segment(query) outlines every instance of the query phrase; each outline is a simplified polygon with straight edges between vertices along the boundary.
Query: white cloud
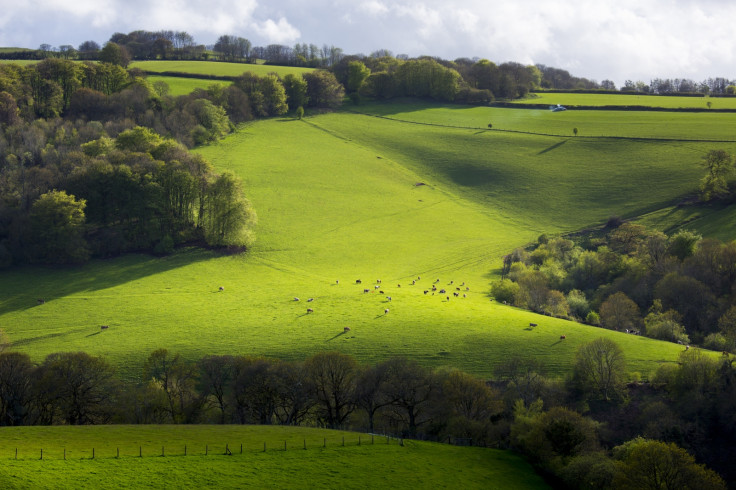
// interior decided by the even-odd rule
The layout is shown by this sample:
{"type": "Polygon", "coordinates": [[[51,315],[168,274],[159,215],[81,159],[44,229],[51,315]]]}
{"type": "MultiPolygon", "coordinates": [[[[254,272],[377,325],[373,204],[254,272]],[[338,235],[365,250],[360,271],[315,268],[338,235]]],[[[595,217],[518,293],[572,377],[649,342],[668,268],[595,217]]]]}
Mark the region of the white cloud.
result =
{"type": "Polygon", "coordinates": [[[221,34],[234,34],[249,38],[256,45],[301,42],[337,45],[349,53],[368,53],[380,47],[411,55],[431,54],[449,59],[478,56],[499,62],[541,63],[570,70],[574,75],[597,79],[611,78],[619,84],[627,79],[648,81],[652,77],[688,77],[699,81],[709,76],[736,78],[736,56],[731,25],[736,16],[736,4],[714,0],[594,0],[579,3],[566,0],[387,0],[264,0],[157,0],[34,0],[22,1],[5,0],[0,13],[0,45],[36,47],[41,43],[76,44],[86,39],[107,40],[112,33],[163,29],[186,30],[200,43],[211,44],[221,34]]]}
{"type": "Polygon", "coordinates": [[[259,35],[270,43],[275,43],[280,44],[287,43],[291,43],[297,40],[301,35],[299,30],[294,27],[282,16],[276,23],[271,19],[267,19],[266,21],[254,24],[253,27],[259,35]]]}

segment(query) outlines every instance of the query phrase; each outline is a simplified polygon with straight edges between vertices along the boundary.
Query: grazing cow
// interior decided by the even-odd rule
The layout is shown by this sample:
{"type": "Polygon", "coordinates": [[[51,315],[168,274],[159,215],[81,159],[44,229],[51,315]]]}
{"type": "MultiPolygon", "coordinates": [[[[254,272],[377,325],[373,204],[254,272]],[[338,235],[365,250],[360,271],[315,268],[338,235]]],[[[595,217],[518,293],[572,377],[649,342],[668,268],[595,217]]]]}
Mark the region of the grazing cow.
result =
{"type": "Polygon", "coordinates": [[[420,280],[421,278],[419,275],[416,280],[420,280]]]}
{"type": "Polygon", "coordinates": [[[220,286],[219,289],[219,291],[224,291],[224,287],[220,286]]]}
{"type": "Polygon", "coordinates": [[[314,301],[314,298],[310,298],[306,301],[310,302],[314,301]]]}
{"type": "MultiPolygon", "coordinates": [[[[677,340],[677,343],[681,345],[683,345],[683,342],[681,340],[677,340]]],[[[628,329],[627,332],[628,334],[628,329]]]]}
{"type": "Polygon", "coordinates": [[[417,281],[413,280],[411,284],[414,285],[415,285],[415,282],[417,281]]]}
{"type": "Polygon", "coordinates": [[[456,287],[456,290],[459,291],[462,289],[460,287],[456,287]]]}
{"type": "Polygon", "coordinates": [[[453,292],[453,294],[455,297],[459,297],[459,293],[457,292],[453,292]]]}
{"type": "Polygon", "coordinates": [[[387,296],[387,299],[389,302],[392,301],[392,297],[391,296],[387,296]]]}
{"type": "Polygon", "coordinates": [[[344,327],[344,332],[348,332],[352,330],[351,329],[350,327],[344,327]]]}
{"type": "Polygon", "coordinates": [[[101,325],[101,330],[104,330],[109,328],[109,325],[101,325]]]}
{"type": "Polygon", "coordinates": [[[375,289],[379,289],[380,286],[379,285],[375,285],[374,288],[375,289]]]}
{"type": "Polygon", "coordinates": [[[449,301],[450,299],[450,297],[448,296],[446,296],[446,300],[449,301]]]}
{"type": "Polygon", "coordinates": [[[436,291],[437,290],[436,286],[433,285],[432,287],[432,291],[436,291]]]}
{"type": "Polygon", "coordinates": [[[397,287],[400,288],[401,286],[401,284],[397,284],[397,287]]]}
{"type": "Polygon", "coordinates": [[[463,294],[463,298],[466,298],[468,296],[465,294],[463,294]]]}
{"type": "Polygon", "coordinates": [[[38,305],[45,304],[45,300],[43,299],[37,299],[37,303],[40,304],[38,305]]]}
{"type": "Polygon", "coordinates": [[[446,294],[446,290],[444,289],[440,289],[439,293],[442,294],[446,294]]]}
{"type": "Polygon", "coordinates": [[[381,284],[382,280],[381,282],[381,279],[377,279],[376,282],[379,284],[381,284]]]}
{"type": "Polygon", "coordinates": [[[440,280],[438,277],[435,282],[438,283],[440,282],[440,280]]]}
{"type": "Polygon", "coordinates": [[[294,297],[294,301],[298,302],[299,300],[300,302],[300,298],[296,297],[294,297]]]}
{"type": "Polygon", "coordinates": [[[384,310],[384,314],[388,314],[390,310],[387,308],[384,310]]]}
{"type": "Polygon", "coordinates": [[[314,310],[311,308],[307,308],[307,314],[313,313],[314,310]]]}
{"type": "Polygon", "coordinates": [[[462,282],[461,286],[465,286],[465,282],[462,282]]]}
{"type": "Polygon", "coordinates": [[[470,290],[469,287],[466,287],[465,290],[468,291],[470,290]]]}
{"type": "Polygon", "coordinates": [[[386,293],[382,290],[379,290],[379,294],[384,294],[386,293]]]}
{"type": "Polygon", "coordinates": [[[357,284],[362,284],[362,281],[359,279],[358,279],[354,282],[357,284]]]}
{"type": "Polygon", "coordinates": [[[505,301],[502,302],[504,303],[502,304],[507,305],[507,302],[505,301]]]}
{"type": "Polygon", "coordinates": [[[560,340],[562,340],[566,339],[566,335],[561,335],[560,338],[560,340]]]}
{"type": "Polygon", "coordinates": [[[451,279],[450,284],[453,284],[455,282],[452,280],[451,279]]]}
{"type": "Polygon", "coordinates": [[[339,284],[339,280],[336,280],[336,284],[339,284]]]}
{"type": "Polygon", "coordinates": [[[428,290],[424,290],[423,292],[425,295],[428,294],[428,290]]]}
{"type": "Polygon", "coordinates": [[[365,293],[369,293],[370,291],[370,289],[364,289],[363,292],[365,293]]]}
{"type": "Polygon", "coordinates": [[[529,323],[529,326],[532,327],[536,327],[539,325],[536,323],[529,323]]]}
{"type": "Polygon", "coordinates": [[[685,348],[686,351],[689,350],[690,346],[688,345],[686,345],[685,348]]]}

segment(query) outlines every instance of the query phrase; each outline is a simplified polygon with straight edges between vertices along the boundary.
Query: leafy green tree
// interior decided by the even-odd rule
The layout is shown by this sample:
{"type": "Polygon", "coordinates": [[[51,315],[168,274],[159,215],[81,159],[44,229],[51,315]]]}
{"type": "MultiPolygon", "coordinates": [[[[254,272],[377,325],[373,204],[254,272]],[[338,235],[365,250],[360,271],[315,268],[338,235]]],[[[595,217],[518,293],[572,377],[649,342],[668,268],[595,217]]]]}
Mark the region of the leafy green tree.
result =
{"type": "Polygon", "coordinates": [[[166,349],[158,349],[150,354],[144,366],[144,379],[151,382],[163,395],[166,402],[162,409],[168,413],[169,420],[175,423],[190,422],[194,420],[203,401],[196,391],[196,367],[185,363],[179,354],[172,354],[166,349]]]}
{"type": "Polygon", "coordinates": [[[621,395],[624,387],[624,378],[626,370],[626,361],[622,350],[614,341],[603,337],[586,344],[581,345],[576,354],[573,375],[573,383],[584,392],[599,395],[603,400],[608,401],[621,395]]]}
{"type": "Polygon", "coordinates": [[[40,196],[33,204],[30,211],[30,222],[31,246],[29,251],[30,261],[51,264],[82,263],[90,257],[87,243],[84,237],[86,200],[76,200],[73,195],[69,195],[64,191],[51,191],[40,196]]]}
{"type": "Polygon", "coordinates": [[[344,88],[337,80],[331,72],[324,70],[317,70],[303,75],[307,83],[308,107],[337,108],[342,103],[345,92],[344,88]]]}
{"type": "Polygon", "coordinates": [[[251,237],[249,227],[255,220],[255,214],[249,203],[243,196],[240,182],[232,173],[224,173],[208,186],[206,192],[206,205],[204,211],[203,225],[205,238],[208,244],[212,246],[225,246],[244,247],[250,244],[251,237]]]}
{"type": "Polygon", "coordinates": [[[640,312],[638,306],[624,292],[618,292],[609,296],[601,305],[599,312],[602,325],[607,328],[620,331],[634,329],[638,326],[640,319],[640,312]]]}
{"type": "Polygon", "coordinates": [[[113,42],[109,42],[99,51],[99,60],[102,62],[120,66],[126,68],[131,61],[131,57],[126,47],[113,42]]]}
{"type": "Polygon", "coordinates": [[[710,150],[703,158],[700,165],[706,169],[706,174],[701,181],[700,189],[701,191],[701,200],[706,201],[722,198],[728,196],[728,179],[733,171],[734,165],[732,155],[724,150],[710,150]]]}
{"type": "Polygon", "coordinates": [[[681,261],[693,255],[696,249],[697,244],[702,238],[702,236],[688,230],[681,230],[668,238],[668,253],[674,256],[681,261]]]}
{"type": "Polygon", "coordinates": [[[287,98],[287,106],[292,110],[302,107],[307,104],[307,81],[299,74],[287,74],[283,80],[283,84],[287,98]]]}
{"type": "Polygon", "coordinates": [[[116,137],[116,146],[118,149],[136,152],[151,152],[157,146],[163,142],[163,138],[151,129],[137,125],[136,127],[122,132],[116,137]]]}
{"type": "Polygon", "coordinates": [[[355,60],[348,63],[347,91],[350,93],[359,91],[362,85],[371,73],[371,71],[363,62],[355,60]]]}
{"type": "Polygon", "coordinates": [[[614,448],[614,457],[617,461],[617,470],[614,481],[614,488],[637,490],[672,490],[695,489],[723,490],[727,488],[723,479],[710,469],[696,463],[694,458],[683,449],[672,443],[637,438],[628,442],[621,446],[614,448]]]}

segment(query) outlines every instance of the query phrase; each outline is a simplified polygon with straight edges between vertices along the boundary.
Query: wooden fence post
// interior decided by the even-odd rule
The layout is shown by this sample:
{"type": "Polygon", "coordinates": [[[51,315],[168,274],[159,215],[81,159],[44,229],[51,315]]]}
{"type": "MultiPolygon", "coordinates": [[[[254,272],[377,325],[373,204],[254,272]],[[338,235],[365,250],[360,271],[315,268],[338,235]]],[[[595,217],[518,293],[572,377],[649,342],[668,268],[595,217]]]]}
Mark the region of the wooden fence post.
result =
{"type": "Polygon", "coordinates": [[[207,457],[208,453],[208,445],[206,445],[206,450],[205,454],[207,457]]]}
{"type": "Polygon", "coordinates": [[[16,447],[15,452],[15,458],[17,461],[18,450],[16,447]]]}
{"type": "Polygon", "coordinates": [[[186,457],[187,453],[187,446],[185,443],[184,450],[184,454],[186,457]]]}
{"type": "Polygon", "coordinates": [[[64,447],[63,455],[63,459],[66,460],[66,450],[64,447]]]}
{"type": "Polygon", "coordinates": [[[43,450],[41,447],[40,456],[40,460],[43,460],[43,450]]]}
{"type": "Polygon", "coordinates": [[[95,449],[93,446],[92,451],[92,459],[96,458],[95,457],[95,449]]]}
{"type": "Polygon", "coordinates": [[[241,442],[240,447],[240,454],[243,454],[243,445],[241,442]]]}
{"type": "Polygon", "coordinates": [[[306,451],[306,439],[304,439],[304,446],[303,446],[306,451]]]}
{"type": "Polygon", "coordinates": [[[162,452],[161,456],[163,457],[165,456],[164,447],[163,445],[162,448],[162,452]]]}
{"type": "Polygon", "coordinates": [[[139,446],[139,457],[143,458],[142,457],[142,446],[139,446]]]}
{"type": "Polygon", "coordinates": [[[288,450],[287,449],[287,443],[288,442],[284,441],[284,451],[288,450]]]}
{"type": "Polygon", "coordinates": [[[115,457],[119,458],[119,446],[117,449],[117,456],[115,457]]]}
{"type": "Polygon", "coordinates": [[[266,443],[264,440],[264,447],[263,452],[266,452],[266,443]]]}

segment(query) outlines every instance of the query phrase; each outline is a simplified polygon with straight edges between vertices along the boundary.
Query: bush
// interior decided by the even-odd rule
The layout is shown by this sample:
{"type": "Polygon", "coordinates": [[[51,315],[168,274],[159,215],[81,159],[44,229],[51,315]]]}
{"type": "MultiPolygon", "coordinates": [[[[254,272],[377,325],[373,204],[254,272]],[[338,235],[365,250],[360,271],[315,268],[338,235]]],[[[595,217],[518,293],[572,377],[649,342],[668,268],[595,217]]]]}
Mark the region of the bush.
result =
{"type": "Polygon", "coordinates": [[[592,325],[599,326],[600,324],[600,318],[598,314],[594,311],[590,311],[587,315],[585,319],[585,323],[592,325]]]}
{"type": "Polygon", "coordinates": [[[511,280],[505,279],[493,283],[491,292],[495,299],[500,302],[513,303],[515,295],[518,293],[519,285],[511,280]]]}

